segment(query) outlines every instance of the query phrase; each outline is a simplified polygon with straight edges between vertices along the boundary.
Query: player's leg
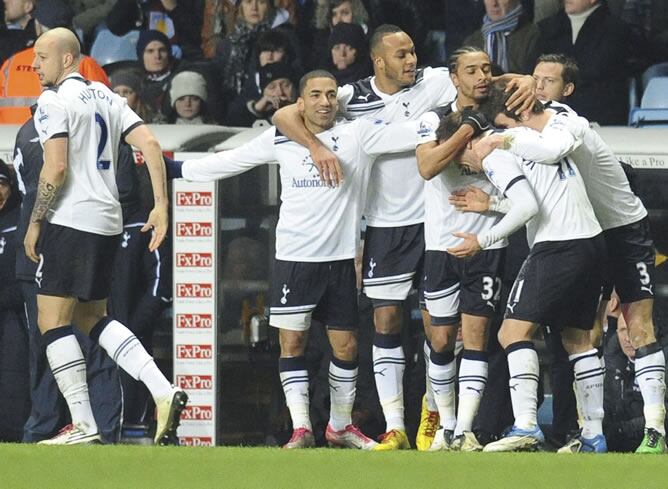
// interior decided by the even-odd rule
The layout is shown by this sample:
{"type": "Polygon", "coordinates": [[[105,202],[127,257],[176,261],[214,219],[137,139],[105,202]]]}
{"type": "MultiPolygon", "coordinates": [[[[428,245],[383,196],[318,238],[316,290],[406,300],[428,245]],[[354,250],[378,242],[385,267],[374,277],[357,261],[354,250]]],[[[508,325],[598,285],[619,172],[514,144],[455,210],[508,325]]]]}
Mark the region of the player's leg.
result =
{"type": "Polygon", "coordinates": [[[514,416],[515,420],[512,428],[503,438],[484,447],[484,452],[536,450],[545,439],[537,423],[537,393],[539,374],[539,368],[538,357],[532,339],[537,327],[536,323],[522,320],[507,318],[503,322],[498,335],[499,342],[506,352],[507,356],[510,376],[509,385],[514,416]]]}
{"type": "Polygon", "coordinates": [[[641,392],[644,404],[643,410],[645,419],[645,436],[638,450],[639,453],[661,453],[666,451],[665,432],[665,393],[666,389],[665,376],[666,360],[661,346],[656,340],[652,315],[653,299],[645,299],[627,304],[622,304],[622,312],[628,325],[630,341],[635,350],[635,377],[641,392]]]}
{"type": "Polygon", "coordinates": [[[316,446],[309,414],[309,381],[305,353],[308,330],[290,330],[281,328],[279,332],[280,352],[279,365],[279,374],[289,412],[291,417],[293,428],[293,433],[289,441],[285,444],[283,448],[306,448],[316,446]]]}
{"type": "Polygon", "coordinates": [[[631,343],[635,350],[635,375],[644,401],[645,436],[637,451],[643,453],[661,453],[666,451],[664,422],[665,418],[665,357],[661,347],[656,340],[654,325],[652,318],[654,293],[655,249],[651,237],[648,220],[644,217],[641,221],[607,231],[606,237],[611,256],[616,290],[622,305],[622,313],[627,324],[631,343]]]}
{"type": "Polygon", "coordinates": [[[485,316],[475,316],[467,314],[462,314],[462,332],[464,348],[462,353],[458,376],[459,388],[459,401],[457,415],[457,422],[454,432],[454,439],[452,449],[467,451],[479,451],[483,449],[472,432],[473,420],[477,414],[480,403],[488,379],[488,362],[487,347],[490,318],[485,316]]]}
{"type": "Polygon", "coordinates": [[[425,269],[424,292],[426,308],[429,312],[431,327],[431,340],[427,372],[428,381],[434,394],[434,398],[439,414],[441,428],[432,445],[432,450],[449,449],[456,425],[456,399],[455,395],[456,363],[454,352],[460,320],[460,275],[458,270],[453,267],[457,259],[444,252],[428,250],[425,255],[425,269]]]}
{"type": "Polygon", "coordinates": [[[603,435],[602,425],[604,413],[603,408],[603,386],[605,370],[597,349],[593,347],[591,339],[591,331],[574,328],[564,328],[561,332],[562,343],[569,356],[569,360],[573,366],[574,376],[575,395],[582,426],[581,433],[561,448],[559,453],[594,452],[603,452],[607,451],[606,439],[603,435]]]}
{"type": "Polygon", "coordinates": [[[46,350],[47,359],[57,384],[67,403],[72,419],[73,429],[50,440],[44,440],[43,444],[71,444],[99,442],[100,438],[95,420],[91,408],[86,377],[86,364],[79,344],[74,335],[72,323],[76,299],[72,297],[65,297],[37,294],[38,324],[46,350]]]}
{"type": "Polygon", "coordinates": [[[351,259],[328,263],[326,275],[322,273],[322,279],[327,281],[327,289],[314,313],[315,318],[327,325],[329,339],[332,349],[332,358],[330,362],[328,375],[330,391],[330,417],[326,430],[325,436],[329,444],[333,446],[370,450],[378,444],[363,434],[352,422],[352,412],[355,399],[359,365],[357,339],[359,316],[357,304],[357,290],[354,269],[354,264],[351,259]]]}
{"type": "Polygon", "coordinates": [[[281,350],[278,366],[280,378],[293,425],[293,433],[289,441],[285,444],[283,448],[306,448],[316,446],[309,414],[309,380],[305,352],[308,330],[310,329],[313,312],[327,289],[328,263],[307,263],[275,260],[271,290],[270,325],[279,329],[279,337],[281,350]]]}
{"type": "Polygon", "coordinates": [[[151,355],[145,349],[137,337],[124,325],[106,314],[107,306],[106,299],[78,303],[75,312],[75,321],[78,327],[85,332],[107,352],[111,359],[133,378],[144,383],[154,399],[157,410],[157,425],[155,439],[155,443],[160,445],[177,444],[176,430],[180,420],[180,416],[187,402],[187,394],[171,385],[168,379],[160,371],[151,355]]]}
{"type": "Polygon", "coordinates": [[[494,249],[484,251],[471,258],[457,260],[457,265],[461,279],[460,308],[462,315],[462,335],[464,348],[459,368],[459,405],[452,449],[467,451],[480,451],[482,448],[472,430],[473,421],[478,411],[480,403],[488,378],[488,361],[487,348],[490,323],[497,307],[501,292],[501,281],[499,277],[505,256],[505,249],[494,249]]]}
{"type": "Polygon", "coordinates": [[[374,308],[374,321],[375,331],[372,352],[374,367],[374,377],[379,398],[386,422],[386,432],[381,443],[376,449],[381,450],[409,448],[409,444],[405,429],[404,416],[403,378],[405,367],[405,358],[401,341],[402,305],[412,288],[424,256],[424,229],[422,224],[395,228],[381,228],[367,227],[363,263],[363,278],[364,292],[372,301],[374,308]]]}
{"type": "Polygon", "coordinates": [[[434,439],[440,424],[440,419],[437,406],[435,400],[434,393],[429,380],[429,360],[431,348],[431,320],[423,298],[420,301],[421,314],[423,322],[425,335],[425,340],[423,344],[423,356],[425,368],[425,394],[422,398],[420,420],[416,437],[416,448],[420,451],[425,451],[429,449],[434,439]]]}

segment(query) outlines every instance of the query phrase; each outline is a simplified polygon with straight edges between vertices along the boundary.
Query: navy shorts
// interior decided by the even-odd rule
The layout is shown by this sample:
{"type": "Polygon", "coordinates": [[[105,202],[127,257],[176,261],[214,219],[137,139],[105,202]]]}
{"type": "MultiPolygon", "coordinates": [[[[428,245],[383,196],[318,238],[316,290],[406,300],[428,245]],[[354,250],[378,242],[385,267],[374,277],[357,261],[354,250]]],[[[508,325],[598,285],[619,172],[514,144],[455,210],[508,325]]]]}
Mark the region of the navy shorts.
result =
{"type": "Polygon", "coordinates": [[[271,291],[270,325],[278,328],[299,331],[307,331],[310,327],[311,319],[316,319],[332,330],[356,330],[358,326],[358,313],[357,294],[354,259],[327,262],[295,262],[275,260],[271,291]]]}
{"type": "Polygon", "coordinates": [[[413,288],[421,284],[424,260],[425,243],[424,238],[424,225],[421,223],[408,226],[390,228],[374,227],[367,227],[364,246],[362,279],[365,295],[377,305],[387,302],[396,302],[405,300],[413,288]]]}

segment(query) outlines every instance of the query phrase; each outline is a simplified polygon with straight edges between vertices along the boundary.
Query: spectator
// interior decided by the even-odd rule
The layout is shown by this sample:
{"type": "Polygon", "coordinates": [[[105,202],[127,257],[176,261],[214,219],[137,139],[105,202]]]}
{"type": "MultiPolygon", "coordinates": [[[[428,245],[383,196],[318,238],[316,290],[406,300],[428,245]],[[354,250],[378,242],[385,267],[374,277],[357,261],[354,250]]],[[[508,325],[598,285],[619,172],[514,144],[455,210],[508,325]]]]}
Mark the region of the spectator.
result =
{"type": "Polygon", "coordinates": [[[330,50],[330,60],[328,69],[335,77],[339,86],[354,82],[367,77],[371,75],[372,71],[371,61],[369,55],[368,42],[361,26],[357,24],[340,23],[333,27],[329,39],[328,46],[330,50]]]}
{"type": "Polygon", "coordinates": [[[175,75],[171,82],[171,86],[169,90],[170,108],[170,112],[168,116],[168,122],[172,124],[182,124],[189,125],[210,123],[212,119],[208,118],[207,107],[208,94],[206,81],[204,77],[198,73],[193,71],[182,71],[175,75]]]}
{"type": "Polygon", "coordinates": [[[16,278],[15,265],[17,239],[16,224],[17,226],[20,200],[17,182],[4,161],[0,160],[0,342],[0,410],[3,414],[0,420],[0,441],[19,441],[23,438],[22,428],[30,412],[28,353],[28,343],[22,297],[16,278]]]}
{"type": "Polygon", "coordinates": [[[288,20],[288,13],[283,10],[276,10],[270,0],[237,0],[236,18],[234,28],[218,47],[216,57],[222,65],[223,81],[223,89],[236,95],[240,93],[248,76],[247,69],[249,62],[252,58],[252,51],[259,34],[283,24],[288,20]]]}
{"type": "Polygon", "coordinates": [[[488,54],[492,62],[501,68],[502,72],[523,73],[530,73],[538,53],[537,49],[539,33],[537,27],[532,23],[520,0],[484,0],[486,14],[483,19],[482,29],[476,31],[465,40],[464,44],[483,48],[488,54]]]}
{"type": "Polygon", "coordinates": [[[141,31],[137,44],[137,56],[143,68],[144,76],[140,97],[149,108],[152,115],[151,119],[145,122],[158,123],[165,123],[166,115],[162,109],[166,91],[170,81],[173,77],[176,63],[172,55],[169,40],[166,35],[159,31],[153,30],[141,31]]]}
{"type": "Polygon", "coordinates": [[[6,27],[0,30],[0,64],[15,53],[32,45],[37,37],[36,35],[32,13],[35,6],[35,2],[31,0],[4,0],[4,12],[6,27]]]}
{"type": "Polygon", "coordinates": [[[326,0],[318,2],[315,10],[314,23],[316,29],[312,44],[311,58],[308,65],[313,68],[325,68],[330,65],[331,57],[330,47],[328,49],[328,40],[334,26],[340,23],[357,24],[361,26],[365,34],[368,30],[367,23],[369,19],[369,15],[361,0],[326,0]]]}
{"type": "Polygon", "coordinates": [[[634,49],[635,43],[630,28],[619,19],[611,14],[606,4],[598,0],[565,0],[564,8],[561,12],[540,22],[540,50],[545,53],[562,53],[574,58],[580,69],[580,82],[577,90],[569,100],[571,107],[584,117],[603,125],[616,124],[626,124],[628,109],[627,80],[633,72],[628,61],[634,57],[634,49]]]}
{"type": "MultiPolygon", "coordinates": [[[[34,48],[30,47],[17,53],[7,60],[0,69],[0,124],[22,124],[31,117],[30,108],[37,100],[42,91],[38,76],[34,72],[32,65],[34,58],[34,48]]],[[[72,12],[62,0],[42,0],[33,11],[35,22],[35,29],[38,36],[52,28],[59,27],[71,27],[72,17],[72,12]]],[[[99,81],[109,86],[110,82],[101,67],[90,56],[82,56],[79,67],[80,74],[85,78],[92,81],[99,81]]]]}
{"type": "Polygon", "coordinates": [[[112,33],[118,36],[126,35],[129,31],[139,28],[143,30],[157,30],[165,34],[169,41],[170,50],[174,46],[173,54],[184,59],[195,59],[201,56],[201,30],[203,9],[199,0],[117,0],[106,19],[107,26],[112,33]]]}
{"type": "Polygon", "coordinates": [[[110,77],[111,85],[114,92],[125,98],[130,108],[134,111],[145,121],[150,121],[154,119],[153,114],[148,106],[140,97],[141,89],[141,76],[136,70],[130,69],[121,69],[112,73],[110,77]]]}
{"type": "Polygon", "coordinates": [[[574,93],[579,74],[579,69],[576,62],[573,59],[561,54],[543,54],[538,59],[532,75],[536,81],[536,97],[543,102],[552,100],[560,102],[568,103],[568,97],[574,93]]]}
{"type": "Polygon", "coordinates": [[[260,84],[262,96],[258,99],[248,101],[245,105],[241,105],[238,101],[230,107],[227,117],[227,124],[235,126],[250,127],[258,120],[266,120],[269,124],[274,113],[278,108],[294,103],[297,97],[296,82],[296,75],[290,66],[282,62],[268,64],[259,69],[260,84]]]}
{"type": "Polygon", "coordinates": [[[66,0],[75,15],[72,23],[74,28],[81,31],[85,39],[89,40],[97,26],[104,21],[114,5],[114,0],[66,0]]]}
{"type": "MultiPolygon", "coordinates": [[[[243,118],[244,124],[252,124],[252,120],[247,119],[247,110],[246,105],[250,102],[254,103],[262,97],[262,90],[260,84],[260,75],[259,70],[268,64],[282,62],[293,67],[298,64],[291,46],[289,38],[279,30],[274,29],[264,32],[259,36],[255,49],[256,55],[250,64],[248,71],[249,75],[245,82],[241,93],[233,99],[229,106],[228,113],[244,114],[243,118]]],[[[302,73],[297,67],[295,71],[302,73]]]]}

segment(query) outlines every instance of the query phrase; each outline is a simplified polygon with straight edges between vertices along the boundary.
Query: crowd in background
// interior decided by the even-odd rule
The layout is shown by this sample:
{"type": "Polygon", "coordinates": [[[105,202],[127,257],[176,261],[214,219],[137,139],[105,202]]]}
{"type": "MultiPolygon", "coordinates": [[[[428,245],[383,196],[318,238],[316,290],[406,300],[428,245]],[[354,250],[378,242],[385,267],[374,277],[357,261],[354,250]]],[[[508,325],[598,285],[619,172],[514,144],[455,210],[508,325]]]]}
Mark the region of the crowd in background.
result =
{"type": "Polygon", "coordinates": [[[25,109],[16,114],[16,105],[31,106],[24,99],[40,95],[26,92],[25,77],[33,52],[21,55],[44,29],[63,26],[75,29],[83,43],[89,77],[110,83],[114,90],[126,96],[134,109],[149,123],[251,126],[258,120],[269,121],[276,108],[295,101],[298,78],[308,70],[320,68],[330,70],[341,85],[373,74],[367,40],[375,27],[388,22],[400,26],[414,39],[420,65],[445,66],[448,55],[463,44],[484,47],[494,62],[498,72],[530,73],[539,54],[559,52],[572,56],[579,63],[581,80],[570,104],[585,117],[603,124],[626,124],[628,113],[628,80],[653,63],[668,60],[668,5],[658,0],[432,0],[418,2],[398,0],[5,0],[5,21],[0,34],[0,80],[0,123],[21,123],[27,119],[25,109]],[[597,104],[591,104],[591,94],[596,94],[597,104]]]}

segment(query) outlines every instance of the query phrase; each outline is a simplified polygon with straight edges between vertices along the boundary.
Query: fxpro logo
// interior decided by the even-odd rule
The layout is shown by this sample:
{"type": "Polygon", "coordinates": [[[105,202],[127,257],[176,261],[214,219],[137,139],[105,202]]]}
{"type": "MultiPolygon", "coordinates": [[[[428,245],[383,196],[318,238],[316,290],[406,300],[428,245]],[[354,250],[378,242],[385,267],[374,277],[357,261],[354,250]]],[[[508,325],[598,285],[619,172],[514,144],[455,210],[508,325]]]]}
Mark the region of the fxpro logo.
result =
{"type": "Polygon", "coordinates": [[[211,298],[213,295],[213,285],[210,283],[176,283],[176,296],[180,298],[211,298]]]}
{"type": "Polygon", "coordinates": [[[180,206],[195,207],[205,207],[213,205],[213,197],[212,192],[190,191],[181,191],[176,193],[176,205],[180,206]]]}
{"type": "Polygon", "coordinates": [[[198,436],[183,436],[178,438],[181,446],[213,446],[213,442],[212,437],[198,436]]]}
{"type": "Polygon", "coordinates": [[[176,347],[176,355],[177,359],[190,360],[210,359],[213,358],[213,345],[209,344],[178,344],[176,347]]]}
{"type": "Polygon", "coordinates": [[[176,383],[178,387],[182,389],[193,390],[213,390],[213,380],[212,375],[176,375],[176,383]]]}
{"type": "Polygon", "coordinates": [[[181,421],[187,421],[189,420],[194,421],[209,421],[213,420],[213,410],[212,406],[208,405],[188,405],[183,411],[181,415],[181,421]]]}
{"type": "Polygon", "coordinates": [[[213,327],[213,319],[212,314],[201,314],[194,313],[190,314],[177,314],[176,323],[176,327],[179,329],[209,329],[213,327]]]}
{"type": "Polygon", "coordinates": [[[210,222],[176,222],[176,237],[211,237],[213,234],[213,224],[210,222]]]}
{"type": "Polygon", "coordinates": [[[213,257],[212,253],[206,253],[193,252],[189,253],[176,253],[176,266],[180,268],[211,268],[213,265],[213,257]]]}

